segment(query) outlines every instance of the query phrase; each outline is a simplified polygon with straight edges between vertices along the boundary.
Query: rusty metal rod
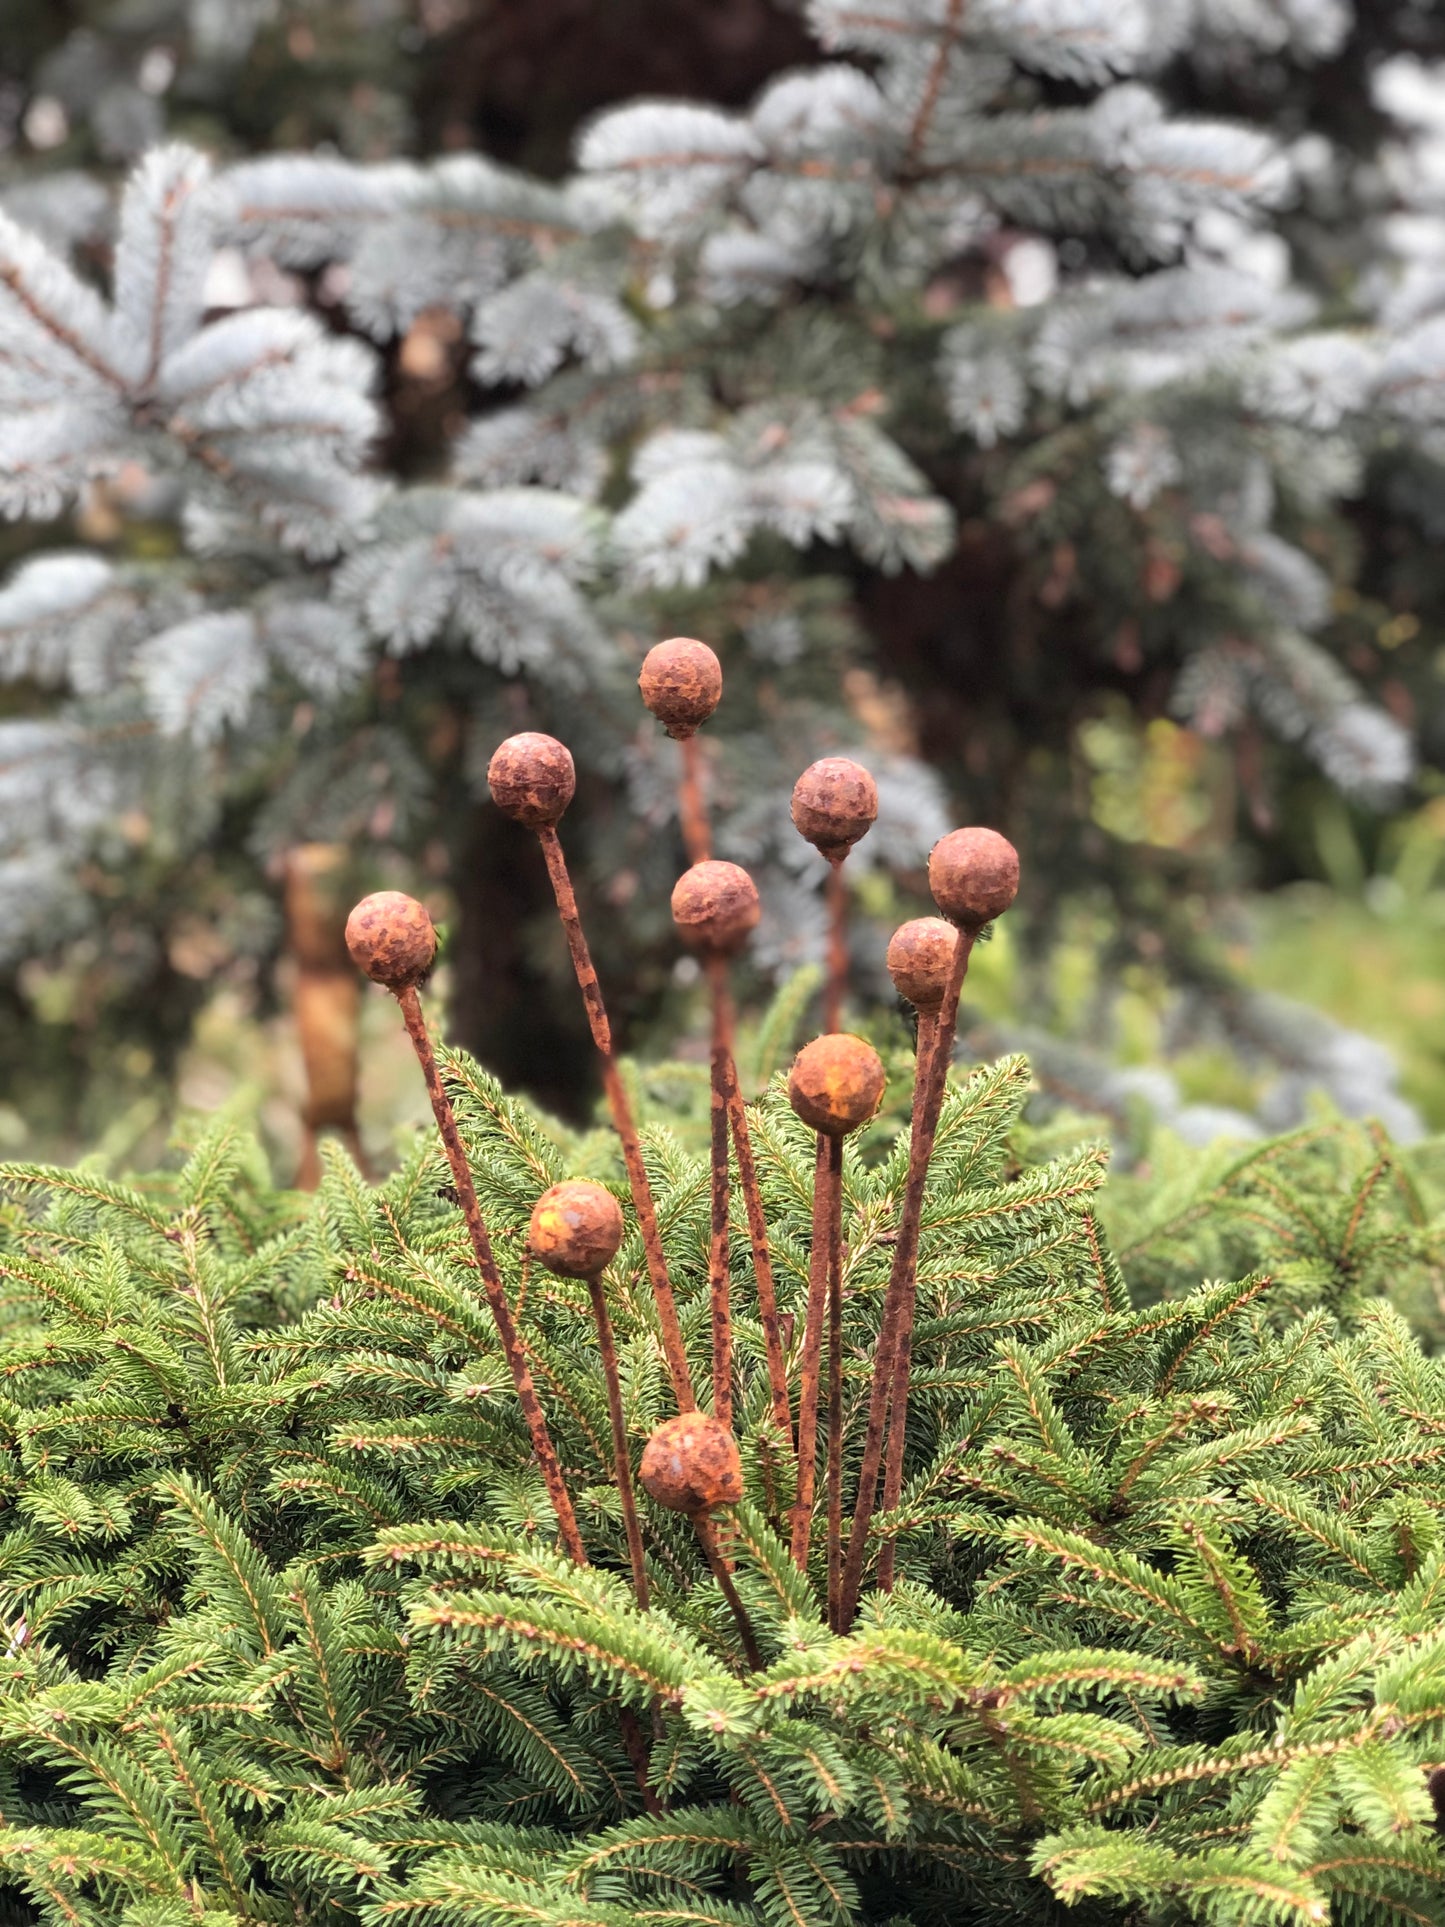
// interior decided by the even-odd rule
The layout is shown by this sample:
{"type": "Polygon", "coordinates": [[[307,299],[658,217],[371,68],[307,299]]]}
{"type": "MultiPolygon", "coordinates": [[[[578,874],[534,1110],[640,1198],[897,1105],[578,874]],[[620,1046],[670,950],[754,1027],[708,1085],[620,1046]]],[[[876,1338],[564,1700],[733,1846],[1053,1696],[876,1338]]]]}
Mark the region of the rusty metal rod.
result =
{"type": "MultiPolygon", "coordinates": [[[[830,1628],[837,1632],[841,1605],[842,1569],[842,1493],[843,1384],[842,1361],[842,1253],[840,1228],[836,1218],[831,1228],[829,1260],[828,1343],[828,1438],[826,1467],[828,1584],[828,1615],[830,1628]]],[[[842,1140],[835,1140],[841,1167],[842,1140]]]]}
{"type": "MultiPolygon", "coordinates": [[[[734,1043],[730,1034],[724,1070],[727,1117],[738,1167],[738,1181],[744,1204],[766,1350],[773,1419],[791,1446],[793,1438],[785,1353],[780,1334],[778,1305],[767,1228],[744,1100],[737,1072],[734,1043]]],[[[703,783],[700,744],[695,733],[680,738],[682,770],[679,792],[679,815],[690,862],[707,860],[711,854],[710,826],[703,783]]]]}
{"type": "Polygon", "coordinates": [[[701,749],[698,735],[690,733],[680,739],[681,769],[678,794],[680,827],[690,863],[694,864],[710,859],[712,853],[710,827],[703,794],[701,749]]]}
{"type": "Polygon", "coordinates": [[[658,1315],[664,1354],[679,1411],[696,1410],[696,1401],[654,1203],[630,1103],[613,1052],[611,1033],[601,989],[584,935],[565,858],[555,827],[543,824],[537,831],[601,1067],[605,1094],[622,1149],[633,1205],[642,1233],[647,1270],[658,1315]]]}
{"type": "Polygon", "coordinates": [[[478,1271],[509,1367],[564,1547],[576,1564],[589,1563],[567,1487],[515,1325],[475,1191],[469,1164],[449,1099],[442,1085],[416,986],[410,985],[396,992],[408,1033],[422,1070],[432,1107],[452,1173],[453,1183],[468,1231],[478,1271]]]}
{"type": "Polygon", "coordinates": [[[848,896],[842,867],[848,853],[845,849],[837,855],[828,855],[829,869],[826,885],[826,898],[828,918],[828,970],[824,998],[824,1032],[836,1032],[841,1028],[842,1012],[849,966],[847,931],[848,896]]]}
{"type": "Polygon", "coordinates": [[[759,1316],[764,1335],[772,1414],[779,1431],[791,1448],[793,1438],[786,1356],[763,1205],[744,1102],[738,1080],[735,1060],[730,1052],[725,1068],[727,1079],[727,1111],[738,1168],[738,1177],[747,1219],[758,1298],[759,1316]]]}
{"type": "Polygon", "coordinates": [[[727,1562],[719,1545],[715,1529],[708,1515],[700,1512],[692,1515],[692,1524],[707,1562],[734,1617],[750,1668],[755,1671],[762,1670],[762,1658],[750,1617],[738,1593],[727,1562]]]}
{"type": "Polygon", "coordinates": [[[710,1098],[710,1203],[709,1288],[711,1314],[713,1398],[714,1416],[729,1427],[732,1423],[732,1336],[729,1231],[730,1198],[728,1092],[732,1048],[733,1016],[725,956],[713,953],[707,960],[712,1006],[710,1098]]]}
{"type": "Polygon", "coordinates": [[[842,1139],[819,1132],[816,1154],[808,1299],[800,1368],[797,1489],[792,1521],[791,1554],[801,1571],[806,1569],[816,1479],[817,1423],[823,1333],[832,1256],[836,1244],[839,1213],[842,1139]]]}
{"type": "Polygon", "coordinates": [[[862,1464],[845,1564],[839,1629],[846,1632],[856,1612],[866,1555],[868,1532],[878,1496],[878,1481],[904,1308],[913,1293],[924,1192],[953,1048],[958,1002],[976,930],[959,926],[947,987],[940,1005],[934,1042],[925,1071],[925,1089],[916,1130],[911,1137],[907,1178],[871,1377],[862,1464]]]}
{"type": "MultiPolygon", "coordinates": [[[[901,1495],[914,1318],[916,1303],[916,1255],[901,1313],[889,1404],[882,1509],[890,1512],[898,1503],[901,1495]]],[[[929,1083],[932,1054],[936,1046],[939,1023],[937,1010],[918,1010],[918,1034],[910,1132],[917,1134],[929,1083]]],[[[876,1581],[880,1591],[891,1591],[894,1583],[895,1545],[891,1538],[880,1550],[876,1581]]]]}
{"type": "Polygon", "coordinates": [[[649,1606],[649,1588],[645,1570],[643,1542],[636,1504],[615,1340],[600,1275],[586,1279],[599,1339],[612,1433],[615,1475],[621,1501],[635,1595],[640,1609],[646,1611],[649,1606]]]}

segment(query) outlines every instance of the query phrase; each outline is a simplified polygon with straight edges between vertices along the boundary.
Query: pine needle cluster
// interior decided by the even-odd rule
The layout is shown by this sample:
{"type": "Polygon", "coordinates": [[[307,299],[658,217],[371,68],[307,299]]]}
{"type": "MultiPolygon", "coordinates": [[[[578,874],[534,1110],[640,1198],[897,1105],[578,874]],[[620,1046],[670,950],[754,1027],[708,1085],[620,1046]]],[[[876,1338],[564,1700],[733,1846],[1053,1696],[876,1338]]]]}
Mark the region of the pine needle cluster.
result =
{"type": "MultiPolygon", "coordinates": [[[[20,1917],[67,1927],[235,1927],[261,1921],[507,1927],[830,1927],[830,1923],[1136,1921],[1401,1924],[1445,1918],[1430,1778],[1445,1769],[1445,1373],[1384,1299],[1291,1274],[1290,1199],[1257,1228],[1262,1269],[1153,1298],[1133,1295],[1101,1222],[1105,1156],[1092,1146],[1041,1163],[1019,1154],[1028,1066],[1008,1058],[953,1085],[945,1101],[924,1213],[907,1477],[900,1505],[874,1522],[897,1556],[893,1590],[869,1590],[847,1637],[826,1629],[822,1529],[806,1574],[787,1555],[790,1456],[773,1423],[741,1221],[732,1225],[738,1403],[746,1496],[717,1522],[762,1657],[752,1667],[686,1520],[642,1501],[651,1610],[634,1603],[586,1289],[528,1262],[525,1229],[537,1194],[584,1162],[625,1195],[598,1139],[569,1142],[456,1052],[442,1068],[592,1564],[565,1561],[433,1135],[375,1189],[335,1150],[314,1201],[274,1191],[244,1134],[218,1122],[175,1172],[128,1186],[87,1170],[7,1166],[0,1229],[4,1650],[0,1671],[0,1874],[20,1917]]],[[[863,1132],[844,1154],[845,1488],[851,1484],[907,1145],[863,1132]]],[[[707,1161],[655,1124],[642,1136],[699,1397],[708,1396],[707,1161]]],[[[776,1080],[750,1111],[781,1306],[798,1313],[806,1292],[814,1146],[776,1080]]],[[[633,1447],[673,1408],[639,1237],[633,1219],[606,1279],[633,1447]]],[[[1232,1193],[1207,1172],[1190,1236],[1212,1236],[1232,1193]]],[[[1335,1200],[1364,1221],[1388,1174],[1335,1200]]]]}

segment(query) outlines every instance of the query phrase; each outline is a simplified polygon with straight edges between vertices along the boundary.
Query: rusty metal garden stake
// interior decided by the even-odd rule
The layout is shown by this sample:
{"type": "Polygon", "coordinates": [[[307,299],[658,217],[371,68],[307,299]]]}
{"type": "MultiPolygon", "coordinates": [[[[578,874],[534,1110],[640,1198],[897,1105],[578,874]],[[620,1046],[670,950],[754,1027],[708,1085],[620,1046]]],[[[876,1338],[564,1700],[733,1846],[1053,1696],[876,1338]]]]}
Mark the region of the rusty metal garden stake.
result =
{"type": "Polygon", "coordinates": [[[728,980],[728,959],[742,947],[760,919],[759,897],[751,878],[737,865],[713,860],[693,865],[678,881],[672,894],[672,914],[682,941],[703,957],[710,981],[713,1013],[711,1053],[711,1205],[709,1277],[712,1322],[714,1414],[726,1426],[732,1423],[732,1344],[729,1230],[728,1092],[733,1073],[733,1015],[728,980]]]}
{"type": "Polygon", "coordinates": [[[395,994],[426,1085],[483,1286],[566,1551],[577,1564],[587,1564],[587,1556],[559,1462],[514,1322],[476,1195],[468,1161],[449,1100],[442,1085],[417,989],[431,968],[436,952],[436,935],[425,907],[399,892],[381,892],[366,898],[353,909],[346,927],[347,947],[360,970],[395,994]]]}
{"type": "MultiPolygon", "coordinates": [[[[697,730],[715,712],[722,695],[722,672],[715,653],[705,644],[690,638],[674,638],[657,644],[645,658],[638,682],[645,704],[680,745],[682,764],[679,788],[679,820],[691,864],[709,861],[712,851],[697,730]]],[[[784,1439],[791,1445],[792,1435],[786,1367],[768,1235],[745,1104],[730,1038],[724,1062],[726,1113],[738,1166],[738,1180],[744,1203],[764,1338],[773,1418],[784,1439]]],[[[713,978],[714,1041],[723,1019],[713,978]]]]}
{"type": "MultiPolygon", "coordinates": [[[[842,869],[849,852],[877,820],[878,796],[873,777],[860,765],[845,757],[827,757],[812,763],[795,782],[790,809],[795,828],[827,861],[828,960],[823,1013],[825,1034],[840,1031],[849,962],[847,935],[848,896],[842,869]]],[[[829,1379],[826,1456],[830,1623],[836,1626],[840,1568],[843,1438],[841,1237],[836,1221],[830,1238],[828,1280],[829,1379]]],[[[834,1202],[835,1221],[840,1215],[841,1194],[834,1202]]],[[[841,1191],[841,1174],[831,1183],[841,1191]]]]}
{"type": "Polygon", "coordinates": [[[791,798],[791,815],[796,830],[828,860],[827,900],[829,927],[829,961],[824,1003],[824,1032],[836,1032],[840,1027],[848,966],[847,895],[842,866],[852,848],[871,828],[878,813],[878,794],[873,778],[862,766],[845,757],[827,757],[814,762],[797,780],[791,798]]]}
{"type": "Polygon", "coordinates": [[[613,1445],[614,1473],[620,1498],[635,1595],[640,1609],[648,1610],[649,1594],[641,1530],[636,1506],[616,1347],[601,1275],[620,1247],[625,1232],[622,1212],[614,1196],[598,1183],[566,1180],[543,1193],[532,1209],[527,1249],[555,1275],[582,1280],[588,1288],[603,1367],[613,1445]]]}
{"type": "MultiPolygon", "coordinates": [[[[917,1017],[917,1041],[910,1132],[918,1134],[930,1084],[931,1061],[939,1030],[939,1018],[955,958],[958,930],[941,917],[915,919],[899,927],[888,944],[887,967],[898,994],[914,1006],[917,1017]]],[[[916,1291],[916,1256],[904,1289],[888,1410],[882,1509],[889,1512],[898,1502],[901,1492],[916,1291]]],[[[880,1591],[892,1590],[895,1548],[891,1540],[879,1551],[878,1584],[880,1591]]]]}
{"type": "Polygon", "coordinates": [[[620,1142],[632,1200],[642,1234],[646,1264],[658,1316],[665,1359],[679,1411],[693,1410],[696,1403],[654,1203],[630,1103],[615,1059],[609,1023],[598,978],[585,939],[564,854],[555,827],[575,794],[575,770],[570,752],[553,737],[527,731],[503,741],[493,756],[487,773],[492,796],[504,813],[537,832],[600,1063],[605,1094],[620,1142]]]}
{"type": "MultiPolygon", "coordinates": [[[[877,1053],[861,1038],[841,1032],[816,1038],[797,1054],[789,1076],[789,1098],[795,1113],[818,1133],[808,1300],[800,1369],[797,1496],[792,1519],[791,1552],[800,1569],[806,1569],[816,1477],[817,1416],[823,1327],[830,1281],[834,1281],[841,1308],[841,1186],[843,1139],[875,1115],[886,1085],[885,1073],[877,1053]]],[[[833,1320],[839,1343],[837,1354],[841,1398],[841,1309],[833,1320]]],[[[830,1576],[839,1552],[835,1541],[829,1546],[830,1576]]]]}
{"type": "Polygon", "coordinates": [[[973,828],[953,831],[936,845],[929,860],[929,880],[937,905],[956,928],[953,956],[925,1072],[925,1088],[911,1142],[906,1187],[874,1358],[859,1484],[844,1570],[840,1631],[851,1626],[860,1593],[869,1529],[877,1499],[885,1429],[892,1400],[899,1334],[906,1304],[911,1311],[924,1192],[953,1050],[958,1000],[972,946],[981,927],[1010,907],[1018,888],[1018,858],[1012,844],[992,830],[973,828]]]}
{"type": "Polygon", "coordinates": [[[642,1456],[640,1480],[655,1504],[687,1515],[715,1578],[734,1617],[750,1667],[758,1671],[762,1663],[755,1633],[721,1550],[711,1514],[719,1508],[736,1504],[744,1494],[740,1455],[731,1430],[714,1417],[694,1411],[664,1422],[651,1436],[642,1456]]]}
{"type": "Polygon", "coordinates": [[[702,793],[701,760],[696,730],[715,712],[722,695],[722,672],[716,653],[697,639],[679,637],[660,642],[647,653],[638,677],[644,704],[680,745],[682,766],[679,787],[679,820],[690,863],[707,861],[712,855],[708,819],[702,793]]]}

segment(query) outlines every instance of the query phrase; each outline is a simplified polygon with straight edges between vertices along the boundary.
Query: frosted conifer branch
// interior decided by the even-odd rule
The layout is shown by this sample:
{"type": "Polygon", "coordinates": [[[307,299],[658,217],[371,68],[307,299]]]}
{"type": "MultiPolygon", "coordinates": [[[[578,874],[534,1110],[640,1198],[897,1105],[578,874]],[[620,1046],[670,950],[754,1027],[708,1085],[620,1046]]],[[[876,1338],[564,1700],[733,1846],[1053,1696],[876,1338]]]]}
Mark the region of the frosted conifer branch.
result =
{"type": "Polygon", "coordinates": [[[949,512],[897,445],[861,415],[826,414],[812,404],[784,400],[739,412],[724,433],[664,429],[644,443],[633,463],[639,491],[618,516],[613,536],[633,581],[650,586],[697,586],[714,569],[737,559],[757,530],[772,529],[796,546],[847,538],[862,554],[884,568],[933,566],[946,553],[953,533],[949,512]]]}
{"type": "Polygon", "coordinates": [[[478,657],[510,674],[547,667],[549,674],[580,681],[597,672],[603,653],[602,637],[580,591],[598,566],[600,529],[595,512],[582,502],[547,491],[521,488],[479,493],[434,489],[413,491],[382,510],[375,541],[343,563],[335,582],[337,603],[356,614],[393,655],[408,654],[449,634],[459,635],[478,657]]]}
{"type": "Polygon", "coordinates": [[[1062,300],[1043,322],[1033,350],[1034,375],[1044,389],[1079,405],[1114,389],[1145,391],[1230,359],[1242,365],[1243,351],[1272,331],[1296,325],[1311,313],[1311,304],[1297,293],[1279,293],[1253,277],[1225,268],[1191,267],[1161,270],[1138,281],[1114,281],[1062,300]]]}
{"type": "Polygon", "coordinates": [[[360,345],[329,339],[312,316],[255,309],[203,327],[200,295],[226,196],[209,185],[205,162],[191,150],[171,146],[144,160],[126,194],[115,261],[116,308],[110,310],[37,240],[0,215],[0,403],[13,411],[14,429],[0,455],[0,511],[52,516],[87,478],[130,459],[183,469],[192,488],[232,495],[285,541],[314,553],[336,546],[338,523],[365,515],[370,491],[353,477],[378,421],[369,396],[372,363],[360,345]]]}
{"type": "Polygon", "coordinates": [[[621,304],[605,291],[533,272],[482,303],[475,314],[472,333],[481,350],[472,363],[477,379],[489,383],[519,382],[534,386],[554,372],[570,353],[590,369],[607,370],[631,360],[638,348],[637,328],[621,304]]]}
{"type": "Polygon", "coordinates": [[[257,637],[255,620],[248,611],[207,612],[152,637],[137,653],[137,668],[147,710],[165,735],[185,735],[201,745],[214,741],[229,726],[243,722],[265,678],[267,665],[257,637]]]}

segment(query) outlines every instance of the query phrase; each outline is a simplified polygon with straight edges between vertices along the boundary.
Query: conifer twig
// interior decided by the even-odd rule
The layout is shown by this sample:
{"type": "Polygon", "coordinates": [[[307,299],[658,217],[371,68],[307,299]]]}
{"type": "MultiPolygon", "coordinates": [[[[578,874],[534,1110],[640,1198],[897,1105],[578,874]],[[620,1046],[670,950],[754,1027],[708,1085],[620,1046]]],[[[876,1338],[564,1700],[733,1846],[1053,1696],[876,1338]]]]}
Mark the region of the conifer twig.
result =
{"type": "Polygon", "coordinates": [[[943,838],[930,855],[929,880],[937,905],[956,927],[953,957],[936,1024],[915,1131],[911,1139],[905,1193],[875,1351],[858,1488],[844,1571],[840,1624],[844,1632],[851,1625],[860,1595],[869,1528],[876,1503],[885,1429],[892,1397],[900,1327],[916,1281],[916,1263],[924,1192],[953,1049],[958,1000],[973,943],[981,927],[1007,909],[1017,891],[1018,859],[1012,845],[990,829],[961,829],[943,838]]]}
{"type": "Polygon", "coordinates": [[[498,1270],[451,1104],[443,1087],[421,1007],[418,986],[432,967],[436,948],[436,935],[424,906],[398,892],[383,892],[364,899],[352,912],[345,929],[348,949],[361,970],[395,994],[423,1075],[480,1276],[565,1549],[577,1564],[589,1563],[572,1503],[498,1270]]]}
{"type": "Polygon", "coordinates": [[[570,753],[557,739],[528,731],[506,740],[492,757],[487,775],[493,798],[507,815],[533,829],[538,835],[602,1072],[604,1090],[620,1143],[659,1322],[664,1355],[679,1411],[695,1410],[696,1402],[654,1204],[630,1103],[614,1055],[610,1026],[597,975],[584,935],[565,858],[555,826],[575,794],[575,770],[570,753]]]}

